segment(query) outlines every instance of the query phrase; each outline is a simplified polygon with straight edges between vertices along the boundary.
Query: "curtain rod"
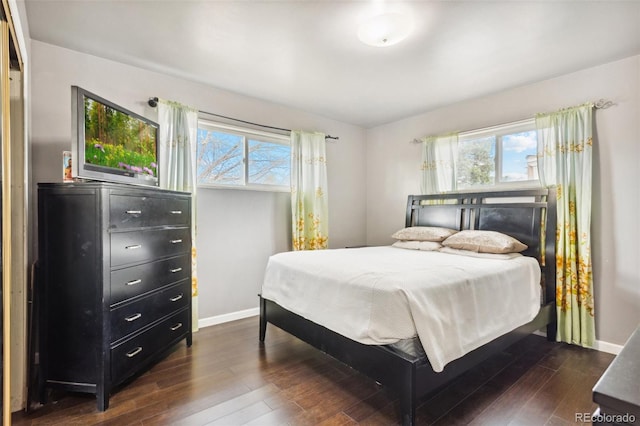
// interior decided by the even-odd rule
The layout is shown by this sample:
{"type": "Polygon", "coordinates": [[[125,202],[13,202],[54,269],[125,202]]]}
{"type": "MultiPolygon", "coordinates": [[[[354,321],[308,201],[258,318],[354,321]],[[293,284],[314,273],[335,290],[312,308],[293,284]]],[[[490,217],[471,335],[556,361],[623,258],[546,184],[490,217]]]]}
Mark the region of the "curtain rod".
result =
{"type": "MultiPolygon", "coordinates": [[[[506,126],[515,125],[514,126],[532,119],[534,118],[530,118],[494,126],[489,126],[485,128],[476,129],[458,132],[459,133],[472,133],[480,131],[489,130],[496,127],[502,127],[506,126]]],[[[597,109],[606,109],[616,104],[612,101],[604,99],[600,99],[597,101],[593,102],[594,108],[597,109]]],[[[410,143],[415,144],[419,144],[423,142],[421,138],[415,138],[410,141],[410,143]]]]}
{"type": "MultiPolygon", "coordinates": [[[[200,110],[198,110],[199,113],[214,116],[221,118],[256,126],[269,129],[282,131],[291,133],[292,131],[291,129],[281,128],[252,122],[234,118],[218,114],[200,110]]],[[[151,97],[148,101],[148,105],[152,107],[156,107],[159,101],[158,97],[151,97]]],[[[339,140],[339,137],[329,135],[325,135],[325,139],[339,140]]]]}

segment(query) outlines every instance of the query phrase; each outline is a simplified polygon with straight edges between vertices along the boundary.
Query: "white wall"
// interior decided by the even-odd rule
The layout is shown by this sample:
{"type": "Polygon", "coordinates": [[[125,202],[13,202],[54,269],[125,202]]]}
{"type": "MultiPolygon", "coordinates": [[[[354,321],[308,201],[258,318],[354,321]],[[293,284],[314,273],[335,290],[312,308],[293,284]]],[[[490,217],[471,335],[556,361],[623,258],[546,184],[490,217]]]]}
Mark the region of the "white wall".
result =
{"type": "Polygon", "coordinates": [[[209,301],[205,304],[201,302],[199,316],[203,318],[209,318],[224,313],[241,311],[257,306],[257,297],[269,254],[290,250],[291,232],[290,193],[253,191],[220,190],[204,190],[199,191],[197,216],[199,217],[198,240],[206,243],[198,247],[199,258],[207,260],[198,264],[198,275],[202,281],[204,276],[208,280],[200,286],[200,299],[209,301]],[[207,244],[206,241],[218,240],[222,244],[207,244]],[[245,283],[237,287],[236,283],[245,283]]]}
{"type": "MultiPolygon", "coordinates": [[[[77,85],[128,109],[153,119],[157,116],[156,110],[147,105],[147,98],[154,96],[174,100],[204,110],[259,123],[288,128],[322,131],[340,137],[340,141],[328,143],[327,150],[330,213],[329,222],[330,247],[361,244],[365,241],[365,208],[364,131],[358,127],[170,76],[153,72],[50,45],[33,40],[31,44],[31,98],[32,130],[31,134],[33,182],[61,182],[60,160],[62,151],[70,149],[71,131],[71,85],[77,85]]],[[[268,255],[288,249],[290,238],[290,215],[288,194],[222,189],[201,189],[198,193],[197,221],[198,231],[197,242],[199,257],[198,273],[200,286],[199,309],[201,318],[213,317],[258,307],[257,295],[268,255]]]]}
{"type": "Polygon", "coordinates": [[[419,192],[421,152],[421,146],[409,143],[413,138],[459,130],[471,130],[532,117],[538,112],[545,112],[604,98],[614,101],[616,106],[595,112],[596,128],[592,236],[593,267],[596,304],[596,331],[598,340],[616,344],[623,344],[640,322],[640,258],[638,244],[640,237],[638,217],[640,202],[640,55],[626,59],[454,105],[367,130],[367,244],[388,244],[390,234],[404,225],[406,195],[419,192]]]}

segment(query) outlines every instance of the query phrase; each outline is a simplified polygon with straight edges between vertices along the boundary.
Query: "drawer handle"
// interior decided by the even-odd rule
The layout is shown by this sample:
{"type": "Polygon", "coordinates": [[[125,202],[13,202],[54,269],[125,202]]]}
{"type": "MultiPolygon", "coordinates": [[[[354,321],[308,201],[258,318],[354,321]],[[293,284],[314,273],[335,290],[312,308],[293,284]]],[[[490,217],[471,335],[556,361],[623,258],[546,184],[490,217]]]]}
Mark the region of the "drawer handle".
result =
{"type": "Polygon", "coordinates": [[[135,280],[129,281],[125,284],[128,286],[132,286],[138,284],[139,284],[143,281],[141,279],[137,279],[135,280]]]}
{"type": "Polygon", "coordinates": [[[138,244],[134,245],[126,246],[125,249],[129,250],[133,250],[142,248],[142,246],[141,244],[138,244]]]}
{"type": "Polygon", "coordinates": [[[183,324],[181,323],[177,323],[177,324],[171,327],[170,328],[171,331],[175,331],[182,327],[183,324]]]}
{"type": "Polygon", "coordinates": [[[131,322],[136,320],[142,317],[142,315],[141,313],[137,313],[128,317],[125,317],[125,319],[127,322],[131,322]]]}
{"type": "Polygon", "coordinates": [[[173,297],[169,299],[171,302],[175,302],[181,299],[182,299],[183,295],[182,292],[180,295],[173,297]]]}
{"type": "Polygon", "coordinates": [[[181,239],[173,239],[175,240],[170,240],[171,245],[172,244],[176,244],[181,243],[184,241],[181,239]]]}
{"type": "Polygon", "coordinates": [[[140,210],[127,210],[126,213],[132,215],[138,215],[142,213],[142,211],[140,210]]]}
{"type": "Polygon", "coordinates": [[[182,212],[181,210],[171,210],[170,213],[171,214],[179,215],[183,213],[182,212]]]}
{"type": "Polygon", "coordinates": [[[141,352],[142,352],[143,348],[139,346],[137,348],[130,352],[126,353],[126,356],[129,358],[131,358],[137,355],[141,352]]]}
{"type": "Polygon", "coordinates": [[[176,273],[182,271],[183,268],[179,267],[178,268],[170,269],[171,274],[172,273],[176,273]]]}

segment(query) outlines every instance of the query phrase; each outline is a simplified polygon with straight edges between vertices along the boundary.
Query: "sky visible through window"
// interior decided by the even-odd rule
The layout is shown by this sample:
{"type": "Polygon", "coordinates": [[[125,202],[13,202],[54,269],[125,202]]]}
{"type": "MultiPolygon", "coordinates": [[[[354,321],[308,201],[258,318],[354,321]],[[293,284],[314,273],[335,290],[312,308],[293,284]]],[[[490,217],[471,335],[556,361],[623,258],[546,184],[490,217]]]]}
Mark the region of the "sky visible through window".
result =
{"type": "Polygon", "coordinates": [[[290,185],[290,166],[291,150],[289,145],[286,145],[249,139],[248,143],[249,149],[249,183],[288,186],[290,185]]]}
{"type": "Polygon", "coordinates": [[[199,183],[243,184],[244,180],[243,155],[244,155],[243,140],[242,136],[216,131],[212,131],[200,128],[198,131],[198,164],[197,171],[199,183]]]}
{"type": "Polygon", "coordinates": [[[530,170],[531,164],[537,153],[537,147],[536,130],[502,136],[502,144],[503,148],[502,153],[502,181],[519,181],[537,179],[537,165],[534,160],[535,170],[530,170]]]}

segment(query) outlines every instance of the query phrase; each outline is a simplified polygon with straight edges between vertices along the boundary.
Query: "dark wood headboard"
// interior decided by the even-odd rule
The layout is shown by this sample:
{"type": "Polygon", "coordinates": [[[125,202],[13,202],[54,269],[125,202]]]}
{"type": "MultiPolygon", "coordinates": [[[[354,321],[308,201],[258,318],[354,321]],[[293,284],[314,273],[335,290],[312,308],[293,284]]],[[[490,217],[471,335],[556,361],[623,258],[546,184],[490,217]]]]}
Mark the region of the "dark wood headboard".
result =
{"type": "Polygon", "coordinates": [[[555,300],[555,249],[556,227],[556,194],[553,188],[530,189],[501,191],[467,192],[427,195],[409,195],[408,200],[406,218],[406,226],[435,226],[463,230],[470,229],[498,231],[511,236],[526,244],[529,248],[522,254],[537,258],[541,266],[546,303],[555,300]]]}

